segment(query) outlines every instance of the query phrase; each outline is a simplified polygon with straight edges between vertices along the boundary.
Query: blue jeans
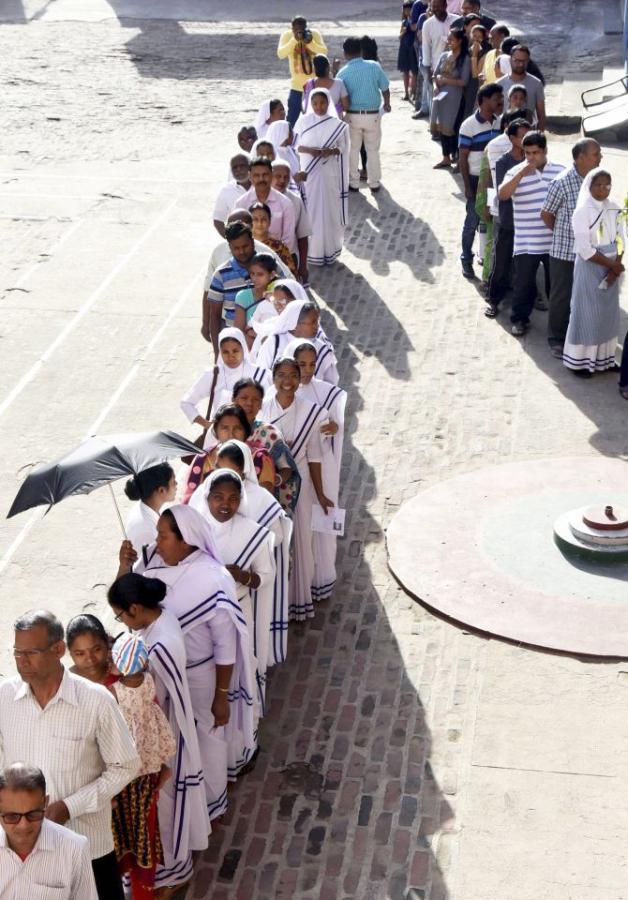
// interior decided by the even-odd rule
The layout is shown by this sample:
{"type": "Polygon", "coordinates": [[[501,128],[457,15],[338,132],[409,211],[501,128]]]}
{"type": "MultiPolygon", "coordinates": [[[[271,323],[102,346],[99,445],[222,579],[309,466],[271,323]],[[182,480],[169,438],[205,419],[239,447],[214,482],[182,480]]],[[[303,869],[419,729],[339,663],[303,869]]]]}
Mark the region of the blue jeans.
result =
{"type": "Polygon", "coordinates": [[[422,77],[422,86],[420,106],[421,111],[428,115],[431,113],[431,108],[433,92],[433,84],[430,75],[430,69],[421,64],[420,69],[422,77]]]}
{"type": "Polygon", "coordinates": [[[473,194],[472,199],[466,199],[466,214],[462,232],[462,245],[461,260],[473,262],[473,244],[475,235],[479,222],[479,217],[475,209],[476,197],[479,179],[479,176],[470,175],[469,179],[473,194]]]}
{"type": "Polygon", "coordinates": [[[287,120],[293,128],[301,113],[302,109],[303,92],[291,89],[288,97],[287,120]]]}

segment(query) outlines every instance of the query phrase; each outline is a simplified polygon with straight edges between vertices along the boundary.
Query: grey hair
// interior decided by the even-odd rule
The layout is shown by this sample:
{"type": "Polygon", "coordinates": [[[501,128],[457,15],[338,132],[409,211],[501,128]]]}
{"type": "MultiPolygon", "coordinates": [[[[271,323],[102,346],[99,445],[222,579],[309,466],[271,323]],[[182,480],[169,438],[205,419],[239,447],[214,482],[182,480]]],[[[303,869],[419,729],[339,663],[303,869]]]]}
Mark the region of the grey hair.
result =
{"type": "Polygon", "coordinates": [[[44,774],[39,768],[22,762],[16,762],[0,770],[0,791],[5,788],[16,791],[20,790],[25,791],[41,791],[45,796],[46,792],[46,783],[44,774]]]}
{"type": "Polygon", "coordinates": [[[41,626],[45,627],[47,632],[49,641],[55,643],[64,640],[64,628],[62,623],[52,612],[42,609],[28,610],[15,621],[14,626],[15,631],[28,631],[36,627],[41,626]]]}
{"type": "Polygon", "coordinates": [[[599,146],[598,142],[594,139],[590,138],[582,138],[575,142],[572,148],[572,156],[574,161],[581,155],[587,152],[590,147],[594,145],[599,146]]]}

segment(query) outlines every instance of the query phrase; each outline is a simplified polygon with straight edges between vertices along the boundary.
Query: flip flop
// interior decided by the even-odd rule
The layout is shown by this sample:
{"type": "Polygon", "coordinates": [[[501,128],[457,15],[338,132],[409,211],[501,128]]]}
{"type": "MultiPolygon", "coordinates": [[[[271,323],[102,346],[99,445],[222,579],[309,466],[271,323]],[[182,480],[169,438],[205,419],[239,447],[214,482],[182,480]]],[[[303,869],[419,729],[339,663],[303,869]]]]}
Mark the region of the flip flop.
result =
{"type": "Polygon", "coordinates": [[[449,168],[451,167],[451,163],[449,162],[441,161],[433,166],[433,169],[436,170],[449,168]]]}

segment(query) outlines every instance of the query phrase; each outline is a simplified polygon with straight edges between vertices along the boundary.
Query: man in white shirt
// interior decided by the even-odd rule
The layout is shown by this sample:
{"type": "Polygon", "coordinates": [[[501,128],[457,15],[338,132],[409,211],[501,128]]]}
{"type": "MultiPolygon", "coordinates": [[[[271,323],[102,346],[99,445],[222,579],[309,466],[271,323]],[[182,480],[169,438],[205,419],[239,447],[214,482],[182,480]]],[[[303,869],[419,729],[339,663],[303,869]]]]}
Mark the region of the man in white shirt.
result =
{"type": "Polygon", "coordinates": [[[297,253],[296,231],[296,219],[292,203],[280,193],[272,188],[272,164],[269,158],[263,157],[255,157],[250,164],[250,174],[252,186],[238,201],[237,206],[249,209],[255,203],[259,201],[267,204],[271,211],[271,222],[269,230],[270,235],[286,244],[291,253],[297,253]]]}
{"type": "MultiPolygon", "coordinates": [[[[433,15],[425,21],[422,31],[422,64],[429,75],[429,84],[431,85],[435,67],[441,55],[445,50],[451,23],[457,19],[455,15],[448,12],[447,7],[447,0],[432,0],[431,4],[433,15]]],[[[432,93],[430,88],[430,106],[432,93]]]]}
{"type": "Polygon", "coordinates": [[[272,179],[273,188],[285,196],[292,202],[296,217],[296,234],[298,250],[298,273],[301,281],[305,286],[310,278],[307,266],[307,261],[309,242],[309,237],[312,233],[312,228],[310,218],[304,203],[299,193],[288,188],[291,178],[290,164],[282,160],[275,160],[272,165],[273,181],[272,179]]]}
{"type": "Polygon", "coordinates": [[[87,839],[44,818],[47,802],[45,777],[39,768],[20,763],[15,763],[0,772],[0,897],[4,900],[25,900],[37,897],[53,897],[57,900],[98,900],[87,839]]]}
{"type": "Polygon", "coordinates": [[[213,213],[213,223],[220,236],[224,239],[226,222],[229,214],[238,204],[239,198],[243,196],[251,186],[249,171],[249,155],[244,153],[240,153],[233,156],[230,161],[230,170],[233,178],[219,192],[215,202],[213,213]]]}
{"type": "Polygon", "coordinates": [[[128,728],[113,696],[103,687],[70,673],[61,664],[65,651],[63,624],[51,613],[44,610],[26,612],[15,623],[14,655],[19,676],[0,682],[0,767],[25,759],[44,772],[51,800],[46,810],[47,818],[88,838],[99,900],[124,900],[114,849],[111,827],[111,801],[139,772],[140,760],[128,728]]]}

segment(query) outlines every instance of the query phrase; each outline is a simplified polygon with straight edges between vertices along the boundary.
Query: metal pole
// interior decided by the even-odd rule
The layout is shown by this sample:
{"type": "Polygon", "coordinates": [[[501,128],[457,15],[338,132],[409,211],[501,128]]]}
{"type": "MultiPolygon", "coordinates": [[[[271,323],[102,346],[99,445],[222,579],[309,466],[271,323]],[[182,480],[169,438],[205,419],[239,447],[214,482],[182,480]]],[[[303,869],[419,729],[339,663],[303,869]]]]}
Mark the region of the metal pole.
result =
{"type": "Polygon", "coordinates": [[[126,540],[127,536],[124,524],[115,496],[111,482],[109,482],[108,485],[114,505],[118,518],[122,531],[124,539],[126,540]]]}

